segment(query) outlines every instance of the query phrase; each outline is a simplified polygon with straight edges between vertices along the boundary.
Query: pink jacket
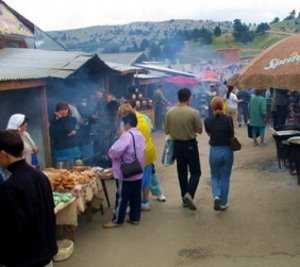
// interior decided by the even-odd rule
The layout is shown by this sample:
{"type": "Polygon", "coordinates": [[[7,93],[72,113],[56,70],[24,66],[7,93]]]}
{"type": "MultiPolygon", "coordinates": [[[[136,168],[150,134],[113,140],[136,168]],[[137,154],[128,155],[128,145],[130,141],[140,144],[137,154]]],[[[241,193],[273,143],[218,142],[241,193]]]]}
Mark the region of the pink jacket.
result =
{"type": "MultiPolygon", "coordinates": [[[[133,141],[132,135],[128,132],[124,132],[119,138],[112,146],[109,151],[108,154],[112,161],[112,166],[113,172],[115,179],[124,179],[120,167],[122,162],[130,163],[134,161],[135,157],[133,141]]],[[[137,158],[143,168],[144,166],[145,140],[143,136],[137,128],[133,128],[129,130],[133,135],[135,140],[136,152],[137,158]]],[[[142,179],[143,174],[142,174],[126,179],[128,181],[134,181],[142,179]]]]}

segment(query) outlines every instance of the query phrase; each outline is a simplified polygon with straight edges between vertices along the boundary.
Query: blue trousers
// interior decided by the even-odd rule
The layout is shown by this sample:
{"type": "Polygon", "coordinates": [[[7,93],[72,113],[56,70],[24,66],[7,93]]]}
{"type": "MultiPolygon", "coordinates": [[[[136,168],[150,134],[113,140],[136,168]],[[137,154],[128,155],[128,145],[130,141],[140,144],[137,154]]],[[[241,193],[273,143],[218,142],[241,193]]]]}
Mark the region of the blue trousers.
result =
{"type": "Polygon", "coordinates": [[[150,192],[151,190],[152,195],[158,197],[162,195],[161,185],[160,182],[159,177],[155,174],[157,173],[153,173],[151,179],[150,192]]]}
{"type": "Polygon", "coordinates": [[[228,204],[228,200],[230,185],[230,180],[232,169],[234,158],[233,151],[228,147],[214,147],[212,146],[210,150],[210,160],[209,158],[211,171],[212,187],[212,193],[214,198],[219,198],[224,206],[228,204]]]}

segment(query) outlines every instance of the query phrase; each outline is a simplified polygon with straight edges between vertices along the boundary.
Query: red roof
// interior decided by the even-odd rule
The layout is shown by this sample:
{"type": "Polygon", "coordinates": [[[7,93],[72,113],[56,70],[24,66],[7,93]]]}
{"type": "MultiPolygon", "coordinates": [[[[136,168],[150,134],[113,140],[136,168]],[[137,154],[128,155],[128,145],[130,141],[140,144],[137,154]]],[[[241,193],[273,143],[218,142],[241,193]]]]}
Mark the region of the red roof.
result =
{"type": "Polygon", "coordinates": [[[174,76],[172,77],[168,77],[164,79],[165,82],[173,84],[179,86],[195,86],[200,83],[197,79],[188,77],[180,76],[174,76]]]}

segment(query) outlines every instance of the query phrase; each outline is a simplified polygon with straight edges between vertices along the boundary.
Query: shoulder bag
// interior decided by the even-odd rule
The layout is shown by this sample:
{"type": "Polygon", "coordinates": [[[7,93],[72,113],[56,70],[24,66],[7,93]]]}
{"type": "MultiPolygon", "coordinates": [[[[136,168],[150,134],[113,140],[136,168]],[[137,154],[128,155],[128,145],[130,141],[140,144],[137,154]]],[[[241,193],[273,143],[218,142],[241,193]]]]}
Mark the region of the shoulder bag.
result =
{"type": "MultiPolygon", "coordinates": [[[[242,148],[242,146],[237,137],[233,136],[230,140],[230,148],[233,152],[240,151],[242,148]]],[[[232,121],[228,118],[230,124],[233,129],[232,129],[234,133],[234,127],[232,121]]]]}

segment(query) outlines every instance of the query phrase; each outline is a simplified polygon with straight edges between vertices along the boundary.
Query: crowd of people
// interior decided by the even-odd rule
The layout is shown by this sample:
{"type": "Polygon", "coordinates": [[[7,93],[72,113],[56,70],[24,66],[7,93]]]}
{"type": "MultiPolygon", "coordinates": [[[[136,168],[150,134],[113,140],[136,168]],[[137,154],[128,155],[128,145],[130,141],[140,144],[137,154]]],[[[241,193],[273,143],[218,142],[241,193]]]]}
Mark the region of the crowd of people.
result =
{"type": "MultiPolygon", "coordinates": [[[[136,110],[136,102],[132,101],[117,102],[111,94],[104,94],[99,90],[93,107],[85,98],[78,107],[62,102],[56,105],[54,117],[50,120],[50,135],[55,163],[80,159],[92,164],[97,164],[97,153],[110,160],[116,184],[116,200],[112,220],[104,225],[105,230],[123,226],[128,212],[128,224],[139,225],[142,211],[151,211],[151,194],[158,201],[165,202],[166,200],[155,166],[157,155],[152,135],[153,127],[151,119],[146,115],[136,110]]],[[[156,127],[165,131],[173,147],[172,158],[176,160],[181,202],[183,207],[195,211],[197,207],[194,201],[201,177],[201,168],[197,137],[205,131],[209,137],[210,152],[209,161],[211,171],[213,206],[214,210],[222,212],[229,208],[230,179],[234,162],[234,153],[235,127],[242,126],[242,122],[251,127],[251,134],[255,145],[259,144],[256,138],[260,137],[260,143],[264,143],[265,128],[271,117],[274,129],[283,129],[290,114],[299,120],[299,95],[281,90],[273,90],[268,91],[252,90],[239,91],[228,85],[224,95],[215,87],[211,87],[210,102],[210,113],[203,124],[198,110],[192,107],[192,91],[185,88],[178,90],[178,103],[167,111],[165,119],[159,118],[156,127]]],[[[13,114],[7,123],[7,130],[0,130],[0,212],[2,216],[0,222],[0,264],[9,267],[39,267],[51,264],[52,257],[56,254],[54,203],[50,184],[46,176],[40,171],[37,156],[39,149],[28,132],[28,120],[24,114],[13,114]]],[[[167,101],[161,92],[157,91],[154,104],[159,111],[167,101]]]]}

